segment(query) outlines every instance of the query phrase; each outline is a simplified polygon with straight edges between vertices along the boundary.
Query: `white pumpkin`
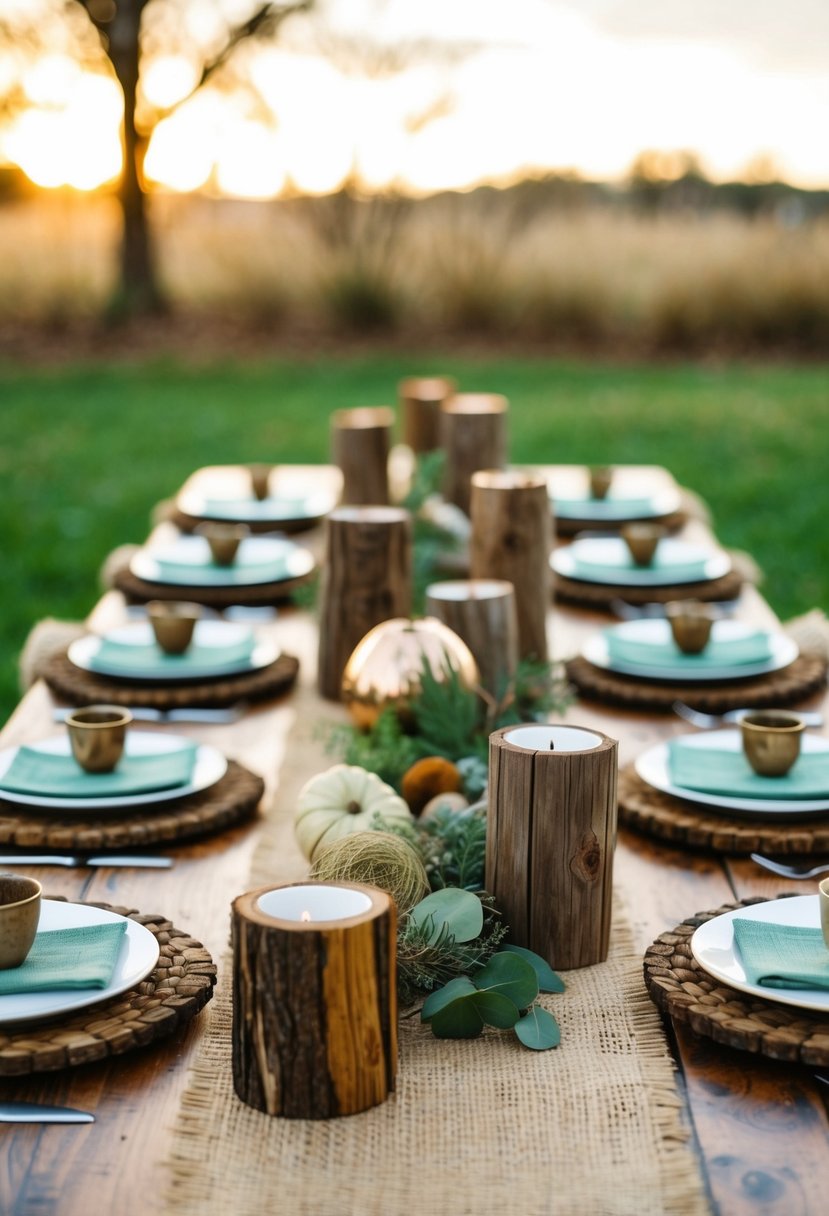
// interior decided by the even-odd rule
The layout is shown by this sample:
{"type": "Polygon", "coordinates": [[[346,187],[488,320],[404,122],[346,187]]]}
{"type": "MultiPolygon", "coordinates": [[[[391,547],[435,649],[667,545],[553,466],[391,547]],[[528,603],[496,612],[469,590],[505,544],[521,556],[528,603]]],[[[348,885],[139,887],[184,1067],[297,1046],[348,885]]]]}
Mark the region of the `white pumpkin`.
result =
{"type": "Polygon", "coordinates": [[[379,815],[388,825],[397,822],[414,823],[413,817],[404,799],[376,775],[360,767],[340,764],[312,778],[299,793],[295,818],[295,834],[305,856],[312,861],[318,850],[351,833],[370,829],[373,818],[379,815]]]}

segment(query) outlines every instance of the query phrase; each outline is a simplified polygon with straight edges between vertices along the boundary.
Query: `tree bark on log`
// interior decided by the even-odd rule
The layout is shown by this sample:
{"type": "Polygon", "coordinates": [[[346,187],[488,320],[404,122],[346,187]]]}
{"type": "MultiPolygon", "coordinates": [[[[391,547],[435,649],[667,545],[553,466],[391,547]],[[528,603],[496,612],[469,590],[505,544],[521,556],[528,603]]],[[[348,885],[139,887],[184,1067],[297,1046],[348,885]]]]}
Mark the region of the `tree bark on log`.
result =
{"type": "Polygon", "coordinates": [[[248,893],[235,899],[232,910],[233,982],[232,1065],[235,1092],[243,1102],[270,1115],[307,1119],[322,1119],[358,1113],[383,1102],[394,1089],[397,1059],[396,916],[393,899],[383,891],[357,884],[337,883],[366,894],[372,907],[357,916],[314,924],[272,917],[263,912],[258,901],[270,888],[248,893]]]}
{"type": "Polygon", "coordinates": [[[342,503],[346,505],[386,505],[390,502],[388,464],[394,415],[389,407],[364,407],[351,410],[339,410],[334,412],[331,419],[331,438],[332,462],[340,468],[343,474],[342,503]]]}
{"type": "Polygon", "coordinates": [[[470,547],[470,573],[473,579],[503,579],[512,583],[515,591],[520,657],[546,661],[548,657],[546,626],[551,594],[552,574],[548,563],[552,545],[552,511],[545,478],[520,473],[502,472],[478,472],[472,476],[471,507],[472,533],[470,547]]]}
{"type": "Polygon", "coordinates": [[[398,391],[403,417],[403,441],[417,454],[430,452],[440,448],[440,416],[442,404],[455,392],[456,385],[453,379],[446,377],[419,378],[413,377],[400,381],[398,391]]]}
{"type": "Polygon", "coordinates": [[[318,686],[322,696],[336,700],[340,698],[343,672],[353,650],[370,629],[388,619],[410,616],[412,607],[412,540],[411,517],[405,509],[391,507],[339,507],[327,519],[327,553],[322,575],[320,595],[318,686]]]}
{"type": "Polygon", "coordinates": [[[510,582],[492,579],[470,579],[431,584],[426,593],[426,612],[440,620],[464,640],[472,653],[478,667],[481,686],[499,701],[503,698],[515,674],[518,660],[518,628],[514,588],[510,582]]]}
{"type": "Polygon", "coordinates": [[[479,470],[502,469],[507,462],[507,420],[508,402],[505,397],[495,394],[456,394],[441,406],[440,433],[441,446],[446,450],[443,493],[446,500],[456,505],[468,514],[470,509],[470,484],[472,475],[479,470]]]}
{"type": "Polygon", "coordinates": [[[618,743],[601,733],[578,727],[506,727],[490,735],[486,887],[502,910],[511,931],[511,941],[538,953],[556,968],[567,969],[595,964],[607,958],[611,920],[613,856],[616,842],[618,743]],[[550,750],[541,736],[550,730],[566,733],[560,750],[550,750]],[[567,750],[577,733],[590,750],[567,750]],[[528,740],[526,747],[514,743],[516,737],[528,740]]]}

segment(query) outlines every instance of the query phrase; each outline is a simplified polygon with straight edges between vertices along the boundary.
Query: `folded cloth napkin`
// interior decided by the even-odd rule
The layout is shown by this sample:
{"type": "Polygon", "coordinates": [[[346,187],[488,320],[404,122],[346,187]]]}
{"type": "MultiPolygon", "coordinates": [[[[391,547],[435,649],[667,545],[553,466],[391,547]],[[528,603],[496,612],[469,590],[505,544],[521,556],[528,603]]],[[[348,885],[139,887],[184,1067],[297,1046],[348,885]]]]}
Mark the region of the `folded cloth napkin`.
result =
{"type": "Polygon", "coordinates": [[[308,499],[300,497],[286,497],[274,496],[261,500],[251,498],[229,499],[206,499],[203,506],[203,514],[210,517],[232,520],[283,519],[296,518],[306,514],[308,499]]]}
{"type": "Polygon", "coordinates": [[[749,982],[764,987],[783,989],[818,989],[829,990],[829,949],[825,943],[821,929],[764,922],[743,918],[734,918],[733,923],[735,942],[749,982]]]}
{"type": "Polygon", "coordinates": [[[124,920],[59,930],[39,932],[25,961],[19,967],[0,971],[0,995],[67,989],[104,988],[110,983],[118,957],[126,925],[124,920]]]}
{"type": "Polygon", "coordinates": [[[762,799],[809,799],[829,797],[829,751],[802,753],[785,776],[771,777],[759,775],[753,771],[742,751],[727,751],[710,746],[692,746],[686,739],[680,738],[668,742],[670,778],[674,785],[695,791],[762,799]]]}
{"type": "Polygon", "coordinates": [[[255,637],[249,630],[244,637],[229,645],[207,645],[194,640],[188,650],[179,655],[168,655],[155,643],[133,643],[104,638],[89,664],[94,670],[126,676],[140,676],[152,672],[165,678],[186,677],[191,670],[214,668],[219,672],[224,668],[241,664],[250,659],[255,646],[255,637]]]}
{"type": "Polygon", "coordinates": [[[232,565],[223,566],[213,562],[207,549],[204,561],[185,561],[154,555],[160,570],[167,581],[187,585],[222,586],[242,583],[278,581],[287,577],[287,555],[277,554],[262,562],[245,555],[244,546],[240,546],[236,559],[232,565]]]}
{"type": "Polygon", "coordinates": [[[573,576],[587,578],[600,574],[607,576],[615,572],[627,575],[635,574],[642,582],[677,580],[688,581],[705,579],[710,554],[690,555],[684,546],[677,547],[669,542],[659,544],[651,563],[647,566],[639,566],[634,562],[625,542],[614,538],[582,545],[577,541],[570,550],[573,562],[573,576]]]}
{"type": "Polygon", "coordinates": [[[196,758],[197,744],[187,741],[175,749],[161,753],[134,755],[124,754],[115,769],[109,773],[88,773],[79,766],[71,754],[58,754],[28,746],[20,747],[6,773],[0,780],[0,796],[4,789],[27,794],[72,798],[111,797],[173,789],[191,782],[196,758]]]}
{"type": "Polygon", "coordinates": [[[686,668],[690,671],[709,671],[715,676],[719,668],[767,661],[772,656],[769,635],[761,630],[736,637],[717,639],[715,632],[702,654],[693,655],[684,654],[674,642],[667,625],[662,639],[655,633],[653,641],[626,635],[623,627],[616,626],[604,631],[609,658],[613,661],[650,668],[686,668]]]}
{"type": "Polygon", "coordinates": [[[622,498],[610,496],[604,499],[596,499],[587,495],[576,498],[562,498],[553,493],[554,508],[562,517],[612,519],[630,519],[653,515],[653,497],[622,498]]]}

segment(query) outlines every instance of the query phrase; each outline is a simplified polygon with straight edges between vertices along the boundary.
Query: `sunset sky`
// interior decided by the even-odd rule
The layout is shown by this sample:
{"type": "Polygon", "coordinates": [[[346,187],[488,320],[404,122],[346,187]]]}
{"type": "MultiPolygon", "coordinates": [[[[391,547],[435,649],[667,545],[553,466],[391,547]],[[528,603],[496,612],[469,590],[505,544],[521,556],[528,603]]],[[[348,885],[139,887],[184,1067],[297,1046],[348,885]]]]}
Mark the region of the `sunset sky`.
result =
{"type": "MultiPolygon", "coordinates": [[[[696,150],[709,174],[718,178],[738,176],[761,157],[770,157],[782,175],[804,186],[829,186],[829,2],[823,0],[615,0],[328,0],[319,4],[313,21],[300,18],[284,26],[280,43],[243,45],[235,55],[234,82],[202,90],[157,124],[145,168],[149,180],[179,191],[203,189],[244,197],[270,197],[292,190],[315,193],[334,190],[352,169],[373,189],[393,184],[418,193],[569,168],[591,177],[618,179],[641,149],[696,150]]],[[[35,57],[19,44],[0,48],[0,95],[13,81],[21,85],[27,103],[0,126],[0,160],[17,164],[39,185],[91,189],[118,175],[121,95],[103,67],[80,68],[69,38],[57,37],[35,57]]],[[[220,36],[222,15],[241,20],[256,7],[252,0],[154,0],[146,12],[175,6],[180,17],[177,42],[145,56],[142,84],[147,103],[170,109],[192,89],[200,65],[195,49],[220,36]]],[[[55,22],[56,0],[0,0],[0,21],[42,9],[55,22]]]]}

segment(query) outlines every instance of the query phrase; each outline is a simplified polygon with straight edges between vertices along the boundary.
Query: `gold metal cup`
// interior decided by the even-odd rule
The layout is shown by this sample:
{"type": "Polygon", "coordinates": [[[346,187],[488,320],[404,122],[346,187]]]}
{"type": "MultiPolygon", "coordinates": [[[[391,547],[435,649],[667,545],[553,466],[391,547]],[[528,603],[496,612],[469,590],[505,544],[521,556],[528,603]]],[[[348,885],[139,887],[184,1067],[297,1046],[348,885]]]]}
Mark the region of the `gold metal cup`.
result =
{"type": "Polygon", "coordinates": [[[250,533],[250,529],[244,524],[206,523],[199,525],[197,532],[207,540],[213,560],[217,564],[223,566],[230,566],[235,561],[240,544],[250,533]]]}
{"type": "Polygon", "coordinates": [[[644,523],[631,523],[625,525],[620,529],[620,533],[628,548],[635,565],[643,567],[651,566],[659,543],[668,533],[663,525],[644,523]]]}
{"type": "Polygon", "coordinates": [[[709,605],[696,600],[670,602],[666,606],[666,614],[675,641],[680,650],[687,654],[700,654],[708,644],[713,624],[718,615],[709,605]]]}
{"type": "Polygon", "coordinates": [[[800,754],[801,738],[806,724],[797,714],[774,710],[755,712],[742,718],[740,724],[744,752],[753,770],[760,775],[772,777],[785,775],[792,767],[800,754]]]}
{"type": "Polygon", "coordinates": [[[592,466],[589,470],[590,493],[593,498],[601,500],[607,496],[613,481],[613,469],[606,466],[592,466]]]}
{"type": "Polygon", "coordinates": [[[18,967],[24,962],[34,942],[40,917],[42,888],[40,883],[29,877],[6,873],[0,875],[0,969],[4,970],[18,967]]]}
{"type": "Polygon", "coordinates": [[[132,714],[120,706],[94,705],[73,711],[66,719],[72,752],[77,763],[87,772],[102,773],[113,771],[123,752],[127,727],[132,720],[132,714]]]}
{"type": "Polygon", "coordinates": [[[191,644],[196,622],[202,617],[202,610],[199,604],[180,601],[150,601],[146,606],[148,615],[157,643],[164,652],[171,655],[183,654],[191,644]]]}
{"type": "Polygon", "coordinates": [[[274,465],[263,463],[256,463],[248,466],[251,484],[251,488],[254,496],[258,501],[264,501],[269,495],[269,481],[274,465]]]}

